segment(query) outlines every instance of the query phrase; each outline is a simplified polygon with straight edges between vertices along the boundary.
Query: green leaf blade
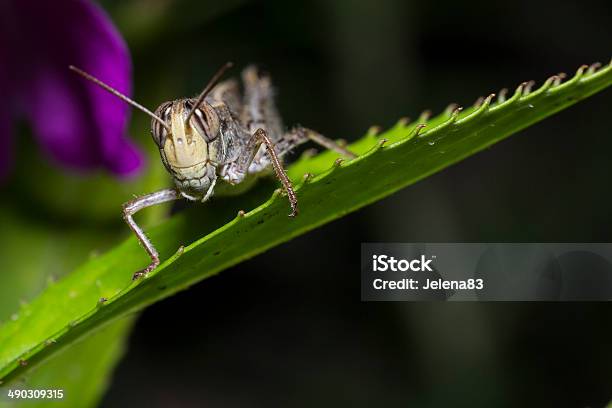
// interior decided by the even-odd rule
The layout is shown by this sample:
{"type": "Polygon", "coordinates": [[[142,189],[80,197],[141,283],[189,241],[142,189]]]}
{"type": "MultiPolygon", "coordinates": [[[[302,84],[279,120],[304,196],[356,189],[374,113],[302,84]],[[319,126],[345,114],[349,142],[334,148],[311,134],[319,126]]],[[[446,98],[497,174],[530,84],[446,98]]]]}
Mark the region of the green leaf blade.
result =
{"type": "Polygon", "coordinates": [[[356,160],[333,164],[338,156],[330,151],[312,157],[299,159],[287,171],[295,183],[301,210],[299,217],[288,219],[288,201],[277,192],[261,205],[263,195],[256,193],[223,201],[207,203],[206,210],[192,209],[151,230],[149,234],[166,261],[142,281],[131,282],[132,273],[146,265],[146,256],[133,237],[106,254],[87,263],[70,275],[49,288],[22,311],[19,317],[0,326],[0,378],[9,381],[40,361],[107,324],[188,287],[193,284],[272,247],[367,205],[457,162],[603,89],[612,84],[612,65],[595,73],[582,66],[572,80],[557,85],[554,78],[549,79],[540,89],[527,93],[527,84],[520,85],[512,97],[502,102],[488,98],[479,106],[469,108],[462,112],[446,112],[428,121],[422,130],[417,122],[408,125],[402,121],[388,131],[378,136],[371,132],[348,148],[361,155],[356,160]],[[236,216],[236,210],[254,208],[243,216],[236,216]],[[183,251],[176,253],[179,244],[188,244],[183,251]],[[303,176],[309,172],[315,176],[305,181],[303,176]],[[198,239],[205,230],[212,232],[198,239]]]}

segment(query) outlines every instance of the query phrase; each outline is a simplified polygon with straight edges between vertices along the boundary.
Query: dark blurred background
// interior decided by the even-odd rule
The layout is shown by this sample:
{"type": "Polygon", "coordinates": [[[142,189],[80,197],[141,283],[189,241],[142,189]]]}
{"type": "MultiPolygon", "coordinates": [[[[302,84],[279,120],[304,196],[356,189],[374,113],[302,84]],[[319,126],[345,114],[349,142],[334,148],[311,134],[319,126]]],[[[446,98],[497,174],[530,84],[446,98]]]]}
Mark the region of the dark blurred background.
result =
{"type": "MultiPolygon", "coordinates": [[[[129,342],[129,352],[118,367],[103,406],[249,407],[254,406],[390,406],[602,407],[612,398],[611,306],[606,303],[361,303],[359,297],[359,250],[361,242],[610,242],[612,238],[609,179],[612,168],[610,112],[612,94],[608,90],[471,158],[367,208],[274,249],[147,309],[138,321],[129,342]],[[196,325],[182,317],[200,315],[196,325]]],[[[467,106],[479,96],[532,79],[539,82],[560,71],[572,74],[581,63],[608,62],[612,37],[612,6],[609,1],[418,2],[395,0],[361,1],[236,2],[230,6],[209,2],[172,1],[169,26],[146,43],[132,37],[137,95],[153,83],[177,76],[187,78],[173,97],[196,93],[218,65],[227,60],[261,63],[272,75],[278,89],[278,104],[287,124],[303,123],[335,138],[357,139],[371,125],[391,126],[400,116],[416,117],[424,108],[440,111],[451,101],[467,106]],[[199,13],[211,16],[197,23],[199,13]],[[164,59],[155,58],[164,49],[164,59]]],[[[107,3],[118,14],[120,1],[107,3]]]]}
{"type": "MultiPolygon", "coordinates": [[[[611,306],[607,303],[364,303],[360,301],[360,242],[612,242],[609,181],[612,170],[612,137],[609,118],[612,95],[609,89],[467,160],[379,202],[241,264],[145,310],[137,321],[125,356],[117,367],[102,407],[251,407],[268,406],[561,407],[602,407],[612,399],[611,306]]],[[[286,125],[303,124],[334,138],[357,139],[372,125],[391,126],[402,116],[416,117],[424,108],[440,112],[452,101],[467,107],[480,96],[533,79],[540,84],[549,76],[562,71],[572,75],[580,64],[610,61],[612,37],[612,4],[607,0],[573,2],[547,1],[477,2],[380,0],[376,1],[106,0],[101,2],[127,40],[133,58],[136,99],[152,108],[164,100],[196,94],[219,65],[230,59],[240,67],[254,61],[270,72],[278,89],[278,104],[286,125]]],[[[148,118],[134,113],[132,133],[148,144],[148,118]]]]}

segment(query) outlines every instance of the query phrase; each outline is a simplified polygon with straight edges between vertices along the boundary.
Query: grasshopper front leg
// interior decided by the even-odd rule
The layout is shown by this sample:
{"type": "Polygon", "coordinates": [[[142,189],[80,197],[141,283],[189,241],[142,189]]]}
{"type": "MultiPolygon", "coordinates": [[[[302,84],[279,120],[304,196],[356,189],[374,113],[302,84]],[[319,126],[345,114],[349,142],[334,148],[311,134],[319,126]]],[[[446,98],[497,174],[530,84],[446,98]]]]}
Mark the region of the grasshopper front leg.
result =
{"type": "Polygon", "coordinates": [[[277,177],[283,186],[287,194],[292,212],[288,215],[291,217],[295,217],[298,213],[298,203],[296,195],[291,182],[286,173],[280,161],[273,145],[266,133],[262,128],[258,128],[252,138],[257,147],[253,151],[257,151],[262,142],[264,143],[271,162],[277,177]]]}
{"type": "Polygon", "coordinates": [[[133,215],[141,209],[166,202],[175,200],[180,197],[180,193],[175,189],[164,189],[159,191],[136,198],[128,202],[123,205],[123,215],[126,222],[135,234],[141,244],[151,258],[151,263],[141,271],[135,272],[132,279],[135,280],[145,275],[157,267],[160,263],[159,254],[151,242],[146,236],[144,232],[133,219],[133,215]]]}
{"type": "Polygon", "coordinates": [[[265,145],[269,160],[275,172],[277,177],[283,186],[287,194],[291,208],[290,217],[294,217],[299,213],[297,198],[291,182],[288,177],[280,161],[273,144],[264,129],[258,128],[244,146],[242,152],[234,162],[227,163],[221,171],[221,177],[230,184],[239,184],[244,180],[250,167],[253,162],[255,157],[260,150],[262,143],[265,145]]]}

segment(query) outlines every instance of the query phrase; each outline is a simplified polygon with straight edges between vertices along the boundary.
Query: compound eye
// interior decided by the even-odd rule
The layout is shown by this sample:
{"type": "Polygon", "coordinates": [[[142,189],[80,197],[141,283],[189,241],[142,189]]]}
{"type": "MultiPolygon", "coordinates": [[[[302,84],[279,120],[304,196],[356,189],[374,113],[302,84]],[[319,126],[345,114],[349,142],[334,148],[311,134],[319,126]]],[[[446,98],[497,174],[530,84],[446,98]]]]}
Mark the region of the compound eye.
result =
{"type": "Polygon", "coordinates": [[[211,137],[209,125],[207,118],[199,108],[196,108],[192,116],[191,121],[192,126],[194,126],[198,133],[203,137],[206,142],[210,142],[212,138],[211,137]]]}
{"type": "MultiPolygon", "coordinates": [[[[160,149],[163,148],[166,139],[168,135],[167,129],[157,120],[153,119],[151,124],[151,128],[152,134],[153,139],[160,149]]],[[[170,119],[172,107],[172,102],[168,102],[161,105],[156,111],[156,115],[160,117],[166,123],[170,123],[170,119]]]]}
{"type": "MultiPolygon", "coordinates": [[[[209,143],[213,141],[217,138],[219,129],[219,121],[217,116],[213,109],[204,105],[204,109],[196,107],[190,119],[191,126],[196,130],[198,134],[202,136],[205,142],[209,143]]],[[[186,105],[190,110],[192,105],[191,101],[187,101],[186,105]]]]}

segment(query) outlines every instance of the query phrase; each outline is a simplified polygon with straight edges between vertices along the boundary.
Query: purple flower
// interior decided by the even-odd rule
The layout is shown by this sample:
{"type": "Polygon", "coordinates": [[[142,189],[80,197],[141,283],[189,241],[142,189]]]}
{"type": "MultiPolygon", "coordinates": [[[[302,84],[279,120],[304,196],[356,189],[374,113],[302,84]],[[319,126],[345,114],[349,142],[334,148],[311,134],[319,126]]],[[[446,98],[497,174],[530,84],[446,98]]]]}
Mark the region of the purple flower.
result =
{"type": "Polygon", "coordinates": [[[126,95],[131,93],[131,63],[126,44],[108,17],[99,7],[87,0],[60,0],[46,1],[24,0],[3,0],[0,5],[0,178],[6,175],[13,163],[13,126],[15,118],[24,118],[28,120],[41,147],[55,161],[67,167],[82,170],[104,168],[119,176],[131,176],[141,167],[143,160],[138,150],[124,135],[128,117],[128,105],[95,85],[83,80],[67,68],[71,63],[102,79],[126,95]]]}

